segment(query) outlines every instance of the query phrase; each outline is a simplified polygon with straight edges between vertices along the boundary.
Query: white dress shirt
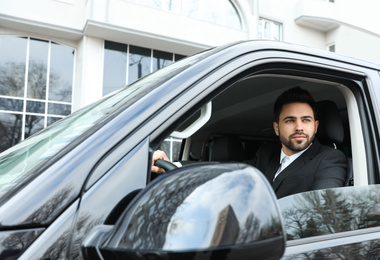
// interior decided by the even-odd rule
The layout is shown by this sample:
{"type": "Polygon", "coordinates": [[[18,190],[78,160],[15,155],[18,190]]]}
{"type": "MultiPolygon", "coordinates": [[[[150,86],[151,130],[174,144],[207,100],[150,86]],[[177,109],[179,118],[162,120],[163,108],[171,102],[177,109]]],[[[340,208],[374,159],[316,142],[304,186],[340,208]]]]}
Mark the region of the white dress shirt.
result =
{"type": "Polygon", "coordinates": [[[273,179],[273,182],[279,174],[288,166],[295,160],[305,152],[311,145],[310,144],[307,148],[297,153],[290,156],[287,156],[283,151],[283,149],[281,149],[280,162],[280,166],[275,175],[273,179]]]}

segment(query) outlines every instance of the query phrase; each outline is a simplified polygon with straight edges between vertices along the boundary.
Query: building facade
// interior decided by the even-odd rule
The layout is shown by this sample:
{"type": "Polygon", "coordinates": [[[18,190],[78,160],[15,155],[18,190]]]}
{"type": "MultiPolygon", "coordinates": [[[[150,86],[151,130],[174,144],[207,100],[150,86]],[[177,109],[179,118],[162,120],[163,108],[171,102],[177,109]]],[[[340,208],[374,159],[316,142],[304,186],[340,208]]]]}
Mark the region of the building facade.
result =
{"type": "MultiPolygon", "coordinates": [[[[211,47],[235,41],[254,39],[264,39],[282,41],[323,49],[380,63],[380,52],[376,50],[380,43],[380,29],[376,26],[380,19],[376,13],[380,6],[379,0],[362,0],[359,5],[355,0],[32,0],[1,0],[0,5],[0,152],[19,142],[54,122],[110,93],[131,83],[137,79],[187,56],[211,47]]],[[[173,147],[175,139],[166,145],[173,147]]]]}

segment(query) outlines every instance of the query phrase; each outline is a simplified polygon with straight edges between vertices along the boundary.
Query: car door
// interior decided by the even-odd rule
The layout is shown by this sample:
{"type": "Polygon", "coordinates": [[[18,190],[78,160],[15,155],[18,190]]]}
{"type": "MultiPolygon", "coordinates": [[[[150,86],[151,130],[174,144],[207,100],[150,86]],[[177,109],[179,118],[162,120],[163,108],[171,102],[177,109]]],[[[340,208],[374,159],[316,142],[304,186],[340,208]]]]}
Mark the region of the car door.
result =
{"type": "MultiPolygon", "coordinates": [[[[225,62],[221,62],[222,55],[213,58],[213,67],[206,70],[204,66],[196,66],[180,77],[184,82],[173,81],[164,86],[161,86],[159,90],[162,101],[167,100],[171,97],[154,115],[144,122],[144,124],[135,133],[139,138],[133,140],[141,140],[149,137],[149,145],[153,150],[167,136],[188,118],[195,113],[203,106],[221,93],[226,89],[235,83],[248,76],[259,74],[269,74],[300,75],[308,77],[320,77],[348,85],[354,84],[356,88],[364,88],[363,84],[360,80],[362,73],[353,70],[349,73],[334,69],[331,65],[320,64],[327,61],[320,58],[310,61],[310,57],[285,51],[274,51],[263,50],[256,52],[248,52],[236,58],[227,59],[225,62]],[[199,73],[196,77],[192,74],[195,72],[199,73]],[[174,88],[175,83],[180,85],[174,88]]],[[[149,160],[138,160],[146,163],[139,169],[149,176],[149,160]]],[[[356,170],[362,169],[367,173],[367,165],[364,164],[359,166],[356,170]]],[[[367,176],[357,179],[360,181],[368,183],[367,176]]],[[[359,144],[363,135],[361,132],[356,141],[359,144]]],[[[231,57],[236,50],[234,50],[225,57],[231,57]]],[[[358,101],[363,105],[363,100],[359,98],[358,101]]],[[[366,115],[367,111],[360,111],[362,113],[366,115]]],[[[116,205],[116,199],[113,204],[116,205]]]]}

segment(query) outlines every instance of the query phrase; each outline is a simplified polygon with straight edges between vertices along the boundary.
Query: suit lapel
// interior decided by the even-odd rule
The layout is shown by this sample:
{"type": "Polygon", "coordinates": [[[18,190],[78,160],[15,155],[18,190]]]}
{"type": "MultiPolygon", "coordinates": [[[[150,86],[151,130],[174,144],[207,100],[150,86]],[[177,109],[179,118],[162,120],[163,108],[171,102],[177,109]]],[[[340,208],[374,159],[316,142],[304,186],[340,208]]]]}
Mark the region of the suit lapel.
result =
{"type": "Polygon", "coordinates": [[[272,158],[265,171],[265,175],[270,183],[272,184],[273,183],[273,179],[280,165],[279,160],[280,162],[281,147],[280,145],[280,149],[276,149],[272,158]]]}
{"type": "Polygon", "coordinates": [[[272,184],[273,183],[273,179],[277,171],[280,166],[279,160],[279,156],[273,157],[269,164],[267,169],[266,170],[265,175],[270,183],[272,184]]]}
{"type": "MultiPolygon", "coordinates": [[[[312,146],[308,149],[299,157],[294,161],[285,169],[280,173],[272,184],[273,189],[276,191],[284,179],[290,175],[294,174],[298,171],[314,158],[321,146],[319,142],[315,139],[313,142],[312,146]]],[[[272,179],[273,181],[273,176],[272,179]]]]}

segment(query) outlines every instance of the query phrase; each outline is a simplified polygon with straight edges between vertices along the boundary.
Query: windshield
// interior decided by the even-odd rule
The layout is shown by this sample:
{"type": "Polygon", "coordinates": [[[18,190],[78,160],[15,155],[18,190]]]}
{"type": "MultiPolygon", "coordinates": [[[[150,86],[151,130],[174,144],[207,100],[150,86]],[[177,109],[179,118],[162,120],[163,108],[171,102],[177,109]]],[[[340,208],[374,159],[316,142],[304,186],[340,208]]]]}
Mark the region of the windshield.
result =
{"type": "Polygon", "coordinates": [[[129,105],[142,96],[198,61],[204,57],[205,52],[182,60],[175,63],[147,76],[123,89],[110,94],[102,99],[76,112],[18,144],[0,154],[0,201],[1,203],[6,194],[16,189],[20,185],[26,181],[38,175],[43,165],[60,153],[64,153],[67,146],[79,138],[82,134],[93,126],[100,123],[109,114],[122,106],[129,105]]]}

